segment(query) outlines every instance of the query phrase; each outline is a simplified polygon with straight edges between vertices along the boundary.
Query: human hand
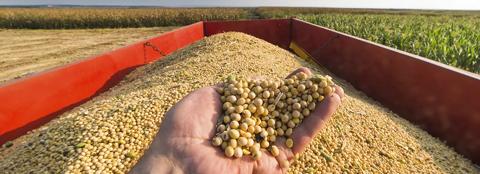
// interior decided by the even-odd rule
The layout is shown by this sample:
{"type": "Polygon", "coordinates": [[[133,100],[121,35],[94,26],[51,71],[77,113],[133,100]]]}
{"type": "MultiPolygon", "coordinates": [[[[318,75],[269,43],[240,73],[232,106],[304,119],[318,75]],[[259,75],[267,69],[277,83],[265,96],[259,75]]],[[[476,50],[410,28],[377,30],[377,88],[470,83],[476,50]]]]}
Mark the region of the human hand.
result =
{"type": "MultiPolygon", "coordinates": [[[[219,148],[212,146],[211,139],[215,133],[215,127],[218,117],[222,116],[222,103],[220,100],[220,95],[215,91],[215,87],[208,87],[197,90],[189,94],[180,101],[166,113],[165,119],[162,123],[159,131],[150,147],[141,159],[134,167],[130,173],[285,173],[288,168],[288,163],[294,156],[294,155],[303,151],[308,144],[319,131],[340,104],[344,94],[342,88],[336,86],[335,92],[330,96],[326,96],[324,100],[318,104],[314,111],[294,130],[292,137],[295,143],[294,147],[290,149],[286,147],[284,138],[277,138],[276,145],[280,149],[280,154],[276,157],[270,156],[266,150],[259,160],[255,160],[249,156],[245,156],[241,158],[229,158],[225,157],[224,152],[219,148]]],[[[310,70],[306,68],[300,68],[291,73],[289,76],[299,72],[303,72],[310,76],[310,70]]]]}

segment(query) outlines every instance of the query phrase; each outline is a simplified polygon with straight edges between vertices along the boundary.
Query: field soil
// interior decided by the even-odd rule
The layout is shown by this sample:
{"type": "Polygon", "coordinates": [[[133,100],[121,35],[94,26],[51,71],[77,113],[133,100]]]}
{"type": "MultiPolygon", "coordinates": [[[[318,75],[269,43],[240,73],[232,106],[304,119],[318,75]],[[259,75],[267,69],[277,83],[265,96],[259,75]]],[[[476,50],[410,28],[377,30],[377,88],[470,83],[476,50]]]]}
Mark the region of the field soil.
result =
{"type": "Polygon", "coordinates": [[[56,67],[78,60],[113,50],[150,37],[153,37],[167,31],[174,29],[176,27],[156,27],[154,28],[137,28],[115,29],[86,29],[64,30],[34,30],[16,29],[0,30],[0,67],[0,84],[4,84],[8,81],[26,76],[30,74],[39,72],[56,67]]]}

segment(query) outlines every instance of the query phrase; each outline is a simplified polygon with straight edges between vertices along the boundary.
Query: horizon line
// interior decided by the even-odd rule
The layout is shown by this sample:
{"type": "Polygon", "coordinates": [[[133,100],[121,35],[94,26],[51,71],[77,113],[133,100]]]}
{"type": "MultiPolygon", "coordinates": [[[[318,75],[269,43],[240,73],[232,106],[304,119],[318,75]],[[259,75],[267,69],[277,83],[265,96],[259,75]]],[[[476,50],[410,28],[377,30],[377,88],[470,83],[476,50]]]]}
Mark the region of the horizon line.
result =
{"type": "Polygon", "coordinates": [[[359,7],[319,7],[297,6],[207,6],[180,6],[148,5],[133,5],[135,6],[129,5],[86,5],[64,4],[43,4],[21,5],[1,5],[0,3],[0,8],[9,7],[44,7],[48,8],[63,7],[149,7],[178,8],[302,8],[335,9],[346,9],[369,10],[412,10],[435,11],[480,11],[480,9],[434,9],[412,8],[377,8],[373,7],[369,8],[359,7]]]}

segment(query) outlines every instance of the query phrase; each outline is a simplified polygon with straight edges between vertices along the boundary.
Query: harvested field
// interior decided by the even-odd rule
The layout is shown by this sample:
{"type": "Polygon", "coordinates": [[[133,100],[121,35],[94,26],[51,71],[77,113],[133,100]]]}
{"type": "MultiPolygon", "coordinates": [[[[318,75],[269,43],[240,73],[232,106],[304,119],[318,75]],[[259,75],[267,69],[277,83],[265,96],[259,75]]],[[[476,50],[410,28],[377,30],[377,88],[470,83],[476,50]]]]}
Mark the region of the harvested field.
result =
{"type": "Polygon", "coordinates": [[[265,76],[271,78],[283,78],[293,70],[302,66],[310,67],[313,72],[330,75],[344,89],[346,94],[343,103],[330,120],[305,151],[296,158],[288,172],[293,173],[475,173],[479,172],[471,162],[455,152],[439,140],[388,110],[355,89],[350,85],[321,67],[307,62],[280,48],[253,37],[239,33],[225,33],[206,38],[168,56],[164,59],[137,69],[118,85],[107,92],[68,112],[40,128],[14,141],[12,147],[0,149],[0,170],[6,173],[24,173],[33,172],[70,173],[98,171],[109,173],[120,173],[127,172],[141,156],[158,130],[165,112],[180,99],[193,90],[218,83],[230,74],[249,77],[254,76],[265,76]]]}
{"type": "Polygon", "coordinates": [[[0,67],[0,84],[6,81],[22,77],[32,73],[38,72],[55,67],[91,56],[99,54],[151,37],[155,36],[163,32],[174,29],[176,27],[159,27],[155,28],[141,28],[119,29],[106,29],[62,30],[0,30],[0,67]]]}

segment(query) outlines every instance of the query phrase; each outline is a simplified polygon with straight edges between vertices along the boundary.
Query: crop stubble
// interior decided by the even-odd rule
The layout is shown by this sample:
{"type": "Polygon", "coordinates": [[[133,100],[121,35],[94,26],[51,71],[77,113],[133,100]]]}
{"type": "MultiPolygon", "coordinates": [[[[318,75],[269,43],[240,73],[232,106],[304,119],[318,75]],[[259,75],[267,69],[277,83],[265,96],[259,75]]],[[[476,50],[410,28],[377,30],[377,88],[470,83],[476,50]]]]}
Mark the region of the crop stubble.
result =
{"type": "Polygon", "coordinates": [[[25,76],[34,73],[42,71],[87,57],[95,55],[139,41],[159,34],[172,29],[176,27],[158,27],[154,28],[103,29],[92,29],[88,30],[84,29],[68,30],[0,30],[0,36],[3,40],[0,40],[0,83],[25,76]]]}

